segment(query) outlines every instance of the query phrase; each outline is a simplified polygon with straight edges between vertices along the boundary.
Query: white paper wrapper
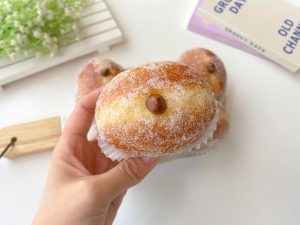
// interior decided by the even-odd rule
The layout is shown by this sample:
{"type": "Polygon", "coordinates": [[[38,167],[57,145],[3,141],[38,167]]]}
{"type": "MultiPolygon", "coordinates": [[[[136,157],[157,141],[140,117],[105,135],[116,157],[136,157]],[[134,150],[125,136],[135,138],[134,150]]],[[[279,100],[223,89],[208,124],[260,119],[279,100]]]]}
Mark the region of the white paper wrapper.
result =
{"type": "MultiPolygon", "coordinates": [[[[182,157],[181,154],[185,154],[192,153],[193,149],[200,149],[202,145],[207,144],[209,139],[212,139],[213,135],[213,133],[217,127],[217,123],[219,119],[219,111],[217,108],[216,114],[206,132],[198,141],[191,145],[172,153],[168,153],[167,155],[147,154],[144,154],[143,157],[156,157],[175,158],[182,157]]],[[[115,146],[107,144],[104,139],[103,139],[101,134],[98,133],[97,137],[98,141],[98,144],[105,156],[115,161],[115,160],[119,161],[133,157],[139,157],[138,155],[126,153],[116,148],[115,146]]]]}
{"type": "Polygon", "coordinates": [[[95,120],[94,120],[89,131],[87,135],[88,140],[92,140],[96,139],[98,134],[97,129],[96,123],[95,120]]]}
{"type": "Polygon", "coordinates": [[[190,150],[192,151],[181,152],[181,153],[176,155],[172,155],[164,156],[160,157],[160,161],[159,162],[161,163],[168,162],[173,160],[187,157],[191,157],[197,155],[202,155],[206,154],[209,150],[210,149],[203,149],[195,151],[195,149],[190,150]]]}

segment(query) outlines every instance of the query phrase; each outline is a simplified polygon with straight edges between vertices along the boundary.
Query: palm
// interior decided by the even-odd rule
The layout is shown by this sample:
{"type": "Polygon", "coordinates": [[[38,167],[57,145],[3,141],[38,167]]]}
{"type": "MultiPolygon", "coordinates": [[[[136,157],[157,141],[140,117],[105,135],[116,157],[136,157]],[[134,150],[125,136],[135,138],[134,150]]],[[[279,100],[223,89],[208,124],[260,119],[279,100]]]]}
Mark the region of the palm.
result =
{"type": "MultiPolygon", "coordinates": [[[[64,143],[60,143],[65,147],[63,151],[56,152],[54,155],[59,161],[66,163],[68,168],[62,167],[60,172],[59,170],[61,176],[84,177],[94,175],[98,175],[106,172],[114,167],[119,163],[106,158],[99,148],[96,140],[88,141],[86,137],[75,135],[71,137],[65,138],[64,143]]],[[[103,215],[105,218],[105,225],[109,225],[112,224],[113,220],[125,194],[125,192],[117,196],[109,205],[105,215],[103,215]]]]}
{"type": "Polygon", "coordinates": [[[106,158],[99,148],[96,140],[88,141],[87,138],[79,136],[75,136],[67,139],[69,143],[64,143],[64,151],[60,151],[58,156],[62,159],[71,167],[77,172],[73,174],[67,174],[73,176],[80,176],[97,175],[106,172],[118,164],[118,163],[106,158]]]}

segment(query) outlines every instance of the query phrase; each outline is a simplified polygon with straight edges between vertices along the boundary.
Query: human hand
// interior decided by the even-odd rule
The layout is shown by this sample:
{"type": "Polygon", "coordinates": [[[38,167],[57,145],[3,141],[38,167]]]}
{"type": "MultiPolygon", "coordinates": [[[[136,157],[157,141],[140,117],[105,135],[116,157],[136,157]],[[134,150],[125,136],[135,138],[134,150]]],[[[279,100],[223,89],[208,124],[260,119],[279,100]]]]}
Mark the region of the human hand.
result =
{"type": "Polygon", "coordinates": [[[101,152],[96,141],[88,141],[87,134],[93,121],[96,102],[101,90],[100,89],[85,97],[78,103],[65,127],[61,137],[53,153],[52,159],[46,185],[40,206],[33,222],[33,225],[106,225],[112,224],[127,189],[135,185],[143,179],[154,167],[157,163],[158,159],[154,158],[147,159],[139,158],[132,158],[118,163],[106,158],[101,152]]]}

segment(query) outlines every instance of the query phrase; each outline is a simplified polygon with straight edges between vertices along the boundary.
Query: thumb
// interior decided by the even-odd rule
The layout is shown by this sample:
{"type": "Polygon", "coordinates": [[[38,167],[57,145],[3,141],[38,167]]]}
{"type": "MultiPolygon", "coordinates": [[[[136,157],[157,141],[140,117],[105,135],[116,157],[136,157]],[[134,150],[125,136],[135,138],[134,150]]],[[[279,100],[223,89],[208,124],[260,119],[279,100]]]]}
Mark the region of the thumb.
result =
{"type": "Polygon", "coordinates": [[[155,166],[159,159],[157,158],[131,158],[121,162],[116,166],[112,169],[106,173],[101,175],[105,175],[102,178],[102,182],[105,183],[107,188],[109,188],[110,192],[113,196],[117,196],[117,195],[140,182],[155,166]]]}

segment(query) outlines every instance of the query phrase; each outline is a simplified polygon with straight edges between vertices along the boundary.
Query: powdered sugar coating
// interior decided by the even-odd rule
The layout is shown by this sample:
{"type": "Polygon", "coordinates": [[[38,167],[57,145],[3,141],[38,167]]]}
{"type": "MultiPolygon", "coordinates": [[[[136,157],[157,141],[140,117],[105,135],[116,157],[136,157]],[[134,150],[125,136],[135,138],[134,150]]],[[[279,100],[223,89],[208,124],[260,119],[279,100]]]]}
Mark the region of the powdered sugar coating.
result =
{"type": "Polygon", "coordinates": [[[78,99],[99,88],[103,86],[109,82],[112,78],[124,70],[121,66],[111,60],[98,58],[95,58],[89,61],[89,62],[80,73],[77,80],[77,87],[78,99]]]}
{"type": "MultiPolygon", "coordinates": [[[[173,159],[196,155],[205,154],[210,149],[204,147],[208,146],[209,140],[213,139],[213,134],[217,128],[217,123],[219,120],[219,111],[218,108],[215,117],[212,121],[204,135],[194,143],[183,148],[177,150],[171,153],[161,153],[159,154],[150,152],[146,152],[142,155],[145,157],[154,157],[161,156],[161,162],[168,161],[173,159]]],[[[141,155],[134,152],[128,153],[116,148],[115,146],[108,144],[102,139],[101,134],[97,136],[99,146],[101,150],[105,155],[107,157],[115,161],[115,160],[119,161],[127,159],[133,157],[137,157],[141,155]]]]}
{"type": "Polygon", "coordinates": [[[204,136],[208,128],[215,117],[216,113],[216,102],[211,91],[205,83],[195,71],[189,67],[184,65],[172,62],[156,62],[142,65],[127,71],[121,73],[117,76],[106,86],[101,94],[97,103],[96,116],[96,120],[101,139],[107,143],[124,152],[139,155],[155,155],[157,156],[171,153],[187,147],[196,142],[204,136]],[[159,94],[165,98],[167,105],[167,109],[163,115],[155,115],[149,111],[145,105],[147,97],[153,94],[159,94]]]}
{"type": "Polygon", "coordinates": [[[225,68],[223,63],[219,57],[214,53],[209,50],[201,48],[194,48],[196,49],[191,49],[184,52],[180,57],[179,62],[183,63],[191,67],[196,70],[199,74],[207,83],[210,87],[214,93],[217,99],[221,99],[224,93],[225,93],[227,76],[225,68]]]}

